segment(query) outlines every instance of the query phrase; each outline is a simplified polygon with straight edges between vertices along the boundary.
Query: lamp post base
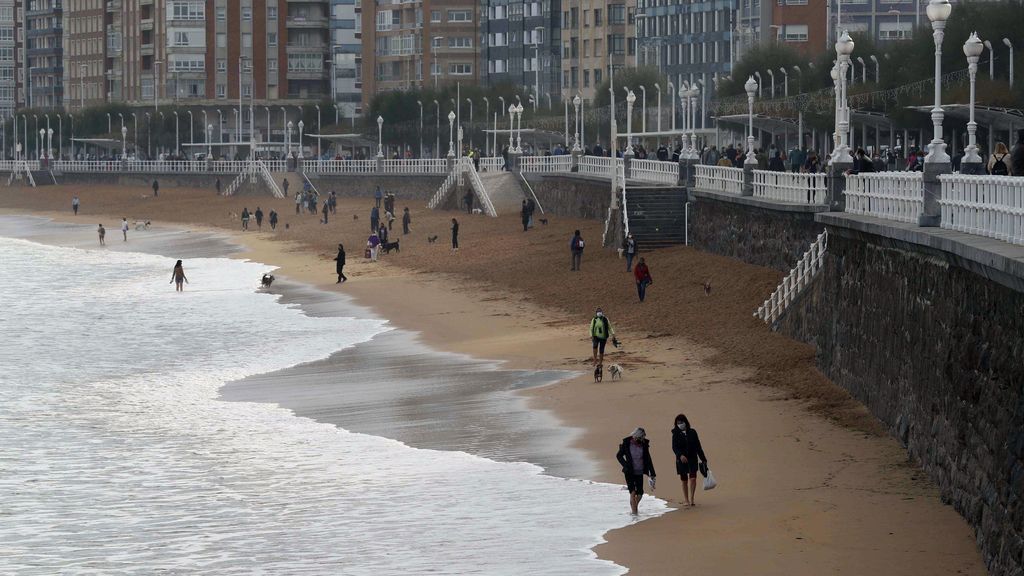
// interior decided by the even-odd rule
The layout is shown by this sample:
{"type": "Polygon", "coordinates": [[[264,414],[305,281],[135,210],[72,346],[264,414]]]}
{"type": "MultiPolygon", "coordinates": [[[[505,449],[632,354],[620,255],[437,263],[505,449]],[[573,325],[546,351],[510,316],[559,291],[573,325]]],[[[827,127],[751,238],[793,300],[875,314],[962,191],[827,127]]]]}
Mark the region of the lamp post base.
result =
{"type": "Polygon", "coordinates": [[[829,169],[829,175],[827,189],[827,202],[830,211],[837,212],[845,211],[845,202],[846,172],[853,169],[854,164],[851,158],[849,162],[839,161],[833,161],[829,169]]]}
{"type": "Polygon", "coordinates": [[[918,220],[918,225],[922,227],[939,227],[941,223],[941,207],[939,203],[942,196],[941,183],[938,176],[945,174],[950,174],[952,169],[951,162],[925,162],[923,173],[924,199],[923,211],[918,220]]]}

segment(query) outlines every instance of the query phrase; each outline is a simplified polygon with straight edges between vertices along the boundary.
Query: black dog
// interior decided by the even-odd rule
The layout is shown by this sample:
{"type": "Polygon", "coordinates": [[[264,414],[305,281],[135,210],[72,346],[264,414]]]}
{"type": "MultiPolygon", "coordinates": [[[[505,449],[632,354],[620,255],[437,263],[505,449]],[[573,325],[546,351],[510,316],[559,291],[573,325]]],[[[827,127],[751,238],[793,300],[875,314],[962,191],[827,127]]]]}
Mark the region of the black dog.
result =
{"type": "Polygon", "coordinates": [[[548,219],[544,218],[543,218],[539,220],[542,225],[547,225],[548,223],[548,219]]]}
{"type": "Polygon", "coordinates": [[[353,220],[356,221],[359,219],[358,216],[359,215],[353,214],[353,220]]]}
{"type": "Polygon", "coordinates": [[[273,275],[269,273],[266,273],[262,276],[261,283],[263,287],[270,287],[275,279],[273,275]]]}
{"type": "Polygon", "coordinates": [[[603,364],[597,364],[594,371],[594,379],[595,383],[602,382],[603,378],[603,364]]]}
{"type": "Polygon", "coordinates": [[[429,236],[428,239],[428,243],[431,244],[435,243],[439,237],[436,235],[433,236],[429,236]]]}
{"type": "Polygon", "coordinates": [[[383,249],[386,254],[393,250],[397,252],[400,252],[399,240],[392,242],[387,242],[383,244],[383,249]]]}

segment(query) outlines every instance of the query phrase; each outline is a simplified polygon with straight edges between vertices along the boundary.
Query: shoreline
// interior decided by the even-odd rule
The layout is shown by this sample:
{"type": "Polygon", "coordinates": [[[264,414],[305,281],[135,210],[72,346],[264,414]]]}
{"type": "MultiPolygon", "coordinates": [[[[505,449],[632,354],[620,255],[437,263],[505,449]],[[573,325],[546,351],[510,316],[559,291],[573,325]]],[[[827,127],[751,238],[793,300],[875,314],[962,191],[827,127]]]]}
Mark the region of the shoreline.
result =
{"type": "MultiPolygon", "coordinates": [[[[581,376],[523,392],[533,406],[552,410],[565,425],[584,430],[575,443],[599,464],[594,480],[623,483],[612,457],[617,442],[637,424],[647,427],[659,473],[658,496],[673,502],[680,500],[667,439],[672,416],[682,408],[701,431],[707,453],[722,486],[711,493],[698,492],[698,508],[676,511],[606,534],[607,543],[596,547],[599,557],[627,567],[635,574],[675,573],[682,565],[721,574],[816,574],[837,572],[911,574],[924,572],[984,574],[984,569],[966,522],[938,501],[937,491],[892,439],[837,425],[814,412],[812,402],[795,399],[789,392],[752,383],[756,371],[724,362],[724,352],[677,336],[629,333],[630,350],[608,360],[622,362],[628,369],[624,382],[593,384],[588,373],[589,348],[582,322],[563,311],[537,304],[527,295],[445,274],[425,273],[388,263],[378,266],[356,265],[351,281],[340,289],[400,328],[415,330],[430,347],[500,361],[510,368],[583,370],[581,376]],[[737,543],[746,551],[736,555],[737,543]]],[[[332,291],[333,264],[300,245],[201,225],[189,227],[238,237],[251,251],[239,256],[271,264],[282,263],[281,276],[332,291]]]]}

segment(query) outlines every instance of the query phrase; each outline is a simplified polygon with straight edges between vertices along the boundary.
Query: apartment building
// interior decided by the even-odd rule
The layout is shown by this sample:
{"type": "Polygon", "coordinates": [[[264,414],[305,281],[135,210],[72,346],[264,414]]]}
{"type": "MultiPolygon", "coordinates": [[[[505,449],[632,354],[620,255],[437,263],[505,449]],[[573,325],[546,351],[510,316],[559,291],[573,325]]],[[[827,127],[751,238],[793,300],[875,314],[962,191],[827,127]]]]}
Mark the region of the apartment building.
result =
{"type": "Polygon", "coordinates": [[[637,65],[636,24],[636,0],[609,1],[603,0],[562,0],[561,34],[562,50],[561,58],[562,90],[563,97],[569,97],[578,92],[588,101],[594,98],[596,88],[605,79],[611,66],[617,69],[637,65]]]}
{"type": "Polygon", "coordinates": [[[656,66],[666,75],[677,89],[684,83],[690,84],[698,81],[707,89],[713,90],[716,78],[730,75],[734,61],[735,0],[711,0],[699,3],[679,3],[669,4],[661,0],[639,0],[637,11],[640,65],[656,66]]]}
{"type": "Polygon", "coordinates": [[[480,80],[482,73],[480,69],[479,42],[480,11],[477,0],[368,0],[364,3],[362,29],[363,98],[365,106],[378,93],[386,91],[410,90],[427,86],[437,87],[458,82],[468,85],[480,80]]]}
{"type": "Polygon", "coordinates": [[[487,63],[485,80],[488,85],[508,83],[516,86],[526,94],[540,93],[539,103],[558,102],[561,84],[561,0],[481,0],[481,40],[482,59],[487,63]]]}
{"type": "Polygon", "coordinates": [[[362,114],[362,10],[357,0],[331,0],[330,26],[331,60],[330,81],[333,100],[344,117],[353,118],[362,114]]]}
{"type": "Polygon", "coordinates": [[[107,102],[107,24],[108,14],[105,0],[64,0],[62,49],[64,54],[63,73],[63,84],[65,88],[61,105],[68,110],[79,109],[107,102]]]}
{"type": "Polygon", "coordinates": [[[26,0],[24,16],[25,38],[25,57],[27,106],[39,109],[47,109],[60,108],[63,103],[63,12],[61,0],[26,0]]]}
{"type": "Polygon", "coordinates": [[[18,7],[14,0],[0,0],[0,118],[10,117],[17,105],[18,85],[18,72],[22,70],[18,63],[17,55],[20,51],[20,47],[16,39],[18,35],[16,31],[16,18],[18,7]]]}

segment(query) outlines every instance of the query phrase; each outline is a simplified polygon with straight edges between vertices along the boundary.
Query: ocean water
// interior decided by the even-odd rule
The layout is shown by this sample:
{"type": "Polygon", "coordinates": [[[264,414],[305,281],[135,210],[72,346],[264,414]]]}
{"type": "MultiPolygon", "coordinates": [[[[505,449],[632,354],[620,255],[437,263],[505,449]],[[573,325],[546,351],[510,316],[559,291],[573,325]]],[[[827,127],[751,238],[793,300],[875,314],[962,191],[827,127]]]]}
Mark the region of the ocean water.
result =
{"type": "MultiPolygon", "coordinates": [[[[0,237],[0,454],[0,574],[621,574],[623,568],[597,559],[591,550],[605,531],[631,523],[622,487],[549,476],[532,464],[494,461],[462,452],[416,449],[399,442],[315,422],[270,404],[220,401],[217,392],[226,382],[314,361],[383,334],[389,328],[379,319],[312,317],[255,288],[266,265],[222,258],[196,258],[185,262],[190,283],[180,295],[168,283],[174,260],[157,255],[51,246],[0,237]]],[[[646,504],[647,514],[659,514],[664,507],[656,501],[646,504]]]]}

